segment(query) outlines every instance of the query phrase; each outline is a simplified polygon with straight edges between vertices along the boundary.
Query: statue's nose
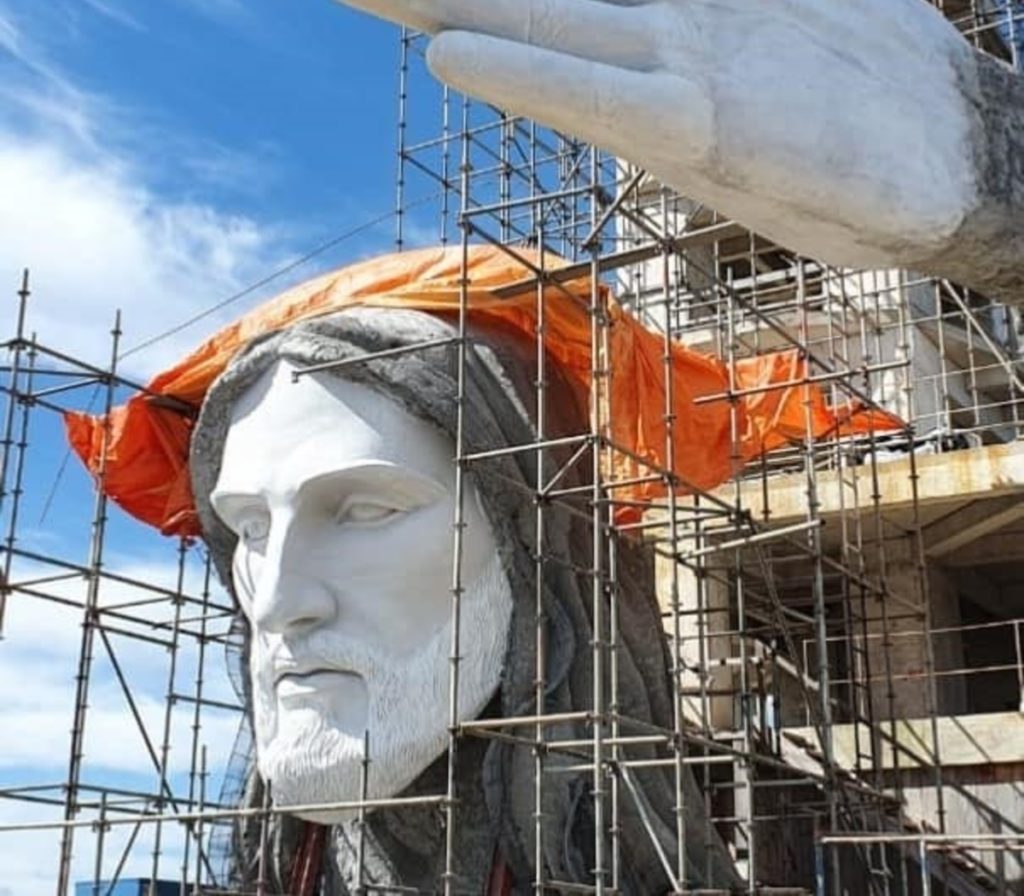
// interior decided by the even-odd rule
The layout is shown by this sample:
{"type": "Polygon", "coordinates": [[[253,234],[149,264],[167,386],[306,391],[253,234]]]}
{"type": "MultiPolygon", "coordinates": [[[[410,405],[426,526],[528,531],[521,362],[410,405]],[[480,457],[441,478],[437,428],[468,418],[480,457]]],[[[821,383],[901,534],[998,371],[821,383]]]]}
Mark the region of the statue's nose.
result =
{"type": "Polygon", "coordinates": [[[290,546],[287,534],[277,545],[271,540],[256,587],[252,605],[252,624],[256,630],[280,635],[309,631],[335,617],[337,609],[333,594],[299,546],[290,546]]]}

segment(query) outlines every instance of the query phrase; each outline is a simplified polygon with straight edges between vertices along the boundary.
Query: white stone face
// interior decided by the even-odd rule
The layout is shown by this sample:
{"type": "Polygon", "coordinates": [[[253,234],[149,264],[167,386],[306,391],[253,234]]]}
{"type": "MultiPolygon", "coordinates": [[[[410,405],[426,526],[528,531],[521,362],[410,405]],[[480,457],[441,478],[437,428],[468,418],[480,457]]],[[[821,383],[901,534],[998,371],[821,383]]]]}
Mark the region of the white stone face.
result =
{"type": "MultiPolygon", "coordinates": [[[[373,389],[328,375],[314,375],[292,383],[293,366],[281,361],[247,391],[233,409],[220,477],[211,499],[216,512],[239,537],[233,568],[235,590],[252,629],[251,673],[258,766],[279,806],[357,800],[365,730],[370,733],[370,795],[381,798],[399,793],[447,748],[453,535],[455,512],[453,446],[450,439],[373,389]]],[[[474,718],[488,702],[500,680],[512,601],[492,531],[470,482],[464,500],[462,639],[459,696],[459,719],[474,718]]],[[[323,823],[340,820],[345,812],[303,814],[323,823]]]]}
{"type": "Polygon", "coordinates": [[[944,245],[979,200],[972,153],[973,87],[962,74],[971,70],[970,48],[936,10],[920,0],[537,0],[345,0],[352,5],[436,35],[427,56],[434,74],[461,90],[594,143],[646,168],[663,182],[795,250],[842,266],[887,267],[926,257],[944,245]]]}

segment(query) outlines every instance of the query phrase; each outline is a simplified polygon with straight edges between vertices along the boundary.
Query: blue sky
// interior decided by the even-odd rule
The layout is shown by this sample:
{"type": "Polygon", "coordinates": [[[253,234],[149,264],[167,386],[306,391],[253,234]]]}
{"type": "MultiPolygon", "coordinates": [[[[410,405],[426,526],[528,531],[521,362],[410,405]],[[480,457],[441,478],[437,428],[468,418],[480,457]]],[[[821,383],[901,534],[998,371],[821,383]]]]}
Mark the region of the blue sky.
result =
{"type": "MultiPolygon", "coordinates": [[[[395,28],[324,0],[0,0],[0,297],[0,331],[6,339],[14,328],[14,294],[22,267],[31,267],[34,287],[28,326],[45,342],[99,362],[109,355],[108,331],[116,308],[123,310],[126,348],[137,344],[248,286],[326,241],[390,210],[394,202],[398,42],[395,28]]],[[[0,650],[0,784],[55,782],[64,778],[80,614],[42,609],[40,601],[12,601],[0,650]]],[[[41,414],[35,423],[22,513],[21,544],[83,561],[91,508],[91,485],[74,460],[57,480],[65,452],[57,418],[41,414]],[[45,516],[42,507],[56,481],[56,496],[45,516]]],[[[152,788],[152,771],[107,662],[98,650],[84,777],[141,788],[152,788]]],[[[275,290],[329,267],[392,248],[394,226],[389,220],[370,228],[228,310],[127,359],[124,370],[142,379],[175,359],[218,325],[275,290]]],[[[52,835],[0,835],[0,896],[51,894],[56,841],[52,835]]],[[[115,511],[111,517],[108,560],[111,568],[170,585],[174,580],[175,547],[115,511]]],[[[119,656],[134,684],[151,736],[160,734],[167,659],[163,652],[124,642],[119,656]]],[[[229,715],[213,719],[207,735],[215,763],[229,748],[236,721],[229,715]]],[[[0,821],[54,819],[59,810],[0,802],[0,821]]],[[[177,713],[172,767],[179,775],[187,758],[188,712],[177,713]]],[[[82,834],[75,876],[83,880],[92,868],[91,834],[82,834]]],[[[168,870],[174,869],[181,842],[167,834],[168,870]]],[[[143,874],[150,860],[143,846],[130,869],[143,874]]],[[[230,694],[221,676],[207,683],[214,694],[230,694]]]]}
{"type": "MultiPolygon", "coordinates": [[[[393,202],[397,40],[394,28],[326,0],[252,0],[0,0],[0,289],[13,290],[19,266],[31,265],[37,291],[34,324],[78,325],[68,337],[88,348],[117,305],[125,310],[126,346],[157,332],[317,244],[388,209],[393,202]]],[[[391,227],[388,223],[346,244],[304,272],[390,247],[391,227]]],[[[153,369],[204,334],[202,329],[132,362],[137,370],[153,369]]]]}

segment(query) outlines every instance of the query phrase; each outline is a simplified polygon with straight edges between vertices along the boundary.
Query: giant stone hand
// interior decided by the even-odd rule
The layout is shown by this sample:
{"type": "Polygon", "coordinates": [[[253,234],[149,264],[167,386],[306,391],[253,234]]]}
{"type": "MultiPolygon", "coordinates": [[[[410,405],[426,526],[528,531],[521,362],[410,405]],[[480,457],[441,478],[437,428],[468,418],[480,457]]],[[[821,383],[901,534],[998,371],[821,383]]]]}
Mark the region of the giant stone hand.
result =
{"type": "Polygon", "coordinates": [[[433,34],[428,59],[434,73],[459,89],[599,145],[641,165],[668,184],[796,250],[838,264],[862,266],[900,265],[956,277],[996,292],[1016,292],[1021,280],[1018,260],[1009,284],[971,266],[1006,268],[1006,262],[969,246],[956,258],[960,243],[986,244],[995,238],[1020,244],[1020,227],[1011,223],[1024,197],[1024,179],[990,135],[985,107],[994,104],[992,77],[1016,105],[1017,124],[1024,118],[1024,95],[1011,72],[988,68],[948,22],[923,0],[771,0],[349,0],[353,6],[433,34]],[[998,178],[1017,177],[1016,183],[991,184],[994,152],[998,178]]]}

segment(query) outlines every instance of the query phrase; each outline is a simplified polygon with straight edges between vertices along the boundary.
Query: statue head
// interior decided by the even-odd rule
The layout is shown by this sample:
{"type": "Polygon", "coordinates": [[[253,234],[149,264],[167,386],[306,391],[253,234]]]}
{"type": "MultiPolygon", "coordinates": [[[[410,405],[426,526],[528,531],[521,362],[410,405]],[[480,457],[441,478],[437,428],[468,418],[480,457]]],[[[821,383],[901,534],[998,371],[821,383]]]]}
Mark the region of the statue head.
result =
{"type": "MultiPolygon", "coordinates": [[[[546,728],[547,739],[586,739],[590,728],[572,712],[591,709],[594,690],[592,654],[595,633],[591,514],[587,502],[592,448],[582,441],[536,451],[537,354],[535,345],[497,324],[470,326],[463,367],[452,321],[410,310],[354,309],[306,321],[252,342],[210,389],[192,439],[190,466],[204,537],[248,624],[249,685],[259,772],[279,805],[296,806],[357,798],[364,730],[369,730],[370,797],[444,793],[446,784],[453,583],[461,587],[458,718],[528,715],[538,711],[570,717],[546,728]],[[461,481],[462,544],[457,559],[452,546],[458,496],[453,446],[460,431],[465,461],[461,481]],[[538,485],[556,478],[562,496],[537,502],[538,485]],[[333,369],[292,379],[301,368],[331,362],[333,369]]],[[[454,853],[461,890],[482,892],[499,848],[519,887],[533,880],[535,757],[527,745],[463,736],[454,759],[459,806],[454,853]]],[[[673,708],[663,632],[652,581],[650,555],[638,542],[624,540],[602,560],[602,575],[614,559],[616,585],[600,592],[606,621],[613,597],[618,607],[617,692],[620,714],[670,730],[673,708]]],[[[565,769],[577,760],[552,754],[545,759],[541,848],[550,878],[588,881],[595,835],[589,772],[565,769]]],[[[433,891],[444,869],[444,834],[436,818],[417,826],[409,809],[372,812],[367,856],[376,882],[433,891]]],[[[666,884],[650,830],[672,839],[674,787],[665,768],[650,767],[633,772],[645,808],[619,801],[623,874],[637,892],[656,892],[666,884]]],[[[588,432],[587,413],[554,362],[544,367],[545,437],[552,440],[588,432]]],[[[708,860],[701,796],[688,772],[686,804],[702,831],[694,839],[693,868],[716,867],[717,880],[732,879],[728,859],[718,846],[708,860]]],[[[330,862],[345,886],[355,885],[355,853],[346,815],[302,812],[307,817],[338,824],[330,862]]],[[[628,751],[637,758],[657,758],[659,748],[647,744],[628,751]]]]}

